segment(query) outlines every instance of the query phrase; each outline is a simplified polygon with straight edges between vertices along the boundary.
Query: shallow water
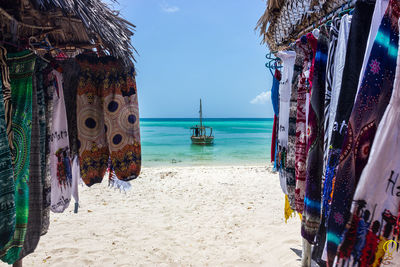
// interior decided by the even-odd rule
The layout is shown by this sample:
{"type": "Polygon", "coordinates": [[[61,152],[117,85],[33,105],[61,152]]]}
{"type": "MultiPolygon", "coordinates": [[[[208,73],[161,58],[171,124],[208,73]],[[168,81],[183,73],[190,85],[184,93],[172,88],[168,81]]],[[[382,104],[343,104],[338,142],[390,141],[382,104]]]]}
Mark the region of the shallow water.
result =
{"type": "Polygon", "coordinates": [[[204,119],[204,125],[212,127],[215,138],[214,146],[204,146],[192,145],[190,137],[191,135],[190,127],[198,123],[198,119],[141,119],[142,160],[145,167],[156,166],[170,166],[175,165],[179,166],[196,165],[229,165],[233,164],[244,165],[255,165],[264,164],[270,161],[270,149],[273,123],[273,119],[204,119]]]}

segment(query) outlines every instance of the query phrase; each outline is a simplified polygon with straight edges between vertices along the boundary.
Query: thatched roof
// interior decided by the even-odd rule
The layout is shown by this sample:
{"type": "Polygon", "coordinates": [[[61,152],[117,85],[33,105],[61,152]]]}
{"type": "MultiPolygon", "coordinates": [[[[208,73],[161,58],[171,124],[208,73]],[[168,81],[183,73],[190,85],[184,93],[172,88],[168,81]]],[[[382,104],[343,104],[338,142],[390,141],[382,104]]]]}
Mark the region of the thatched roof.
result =
{"type": "Polygon", "coordinates": [[[314,24],[318,24],[320,20],[335,11],[342,8],[346,8],[346,4],[350,6],[354,4],[352,0],[267,0],[267,7],[264,13],[257,23],[256,29],[260,31],[260,34],[263,38],[262,42],[267,43],[271,51],[281,50],[286,48],[288,44],[296,40],[303,31],[314,24]]]}
{"type": "Polygon", "coordinates": [[[134,25],[118,16],[118,12],[113,11],[104,3],[100,0],[0,0],[0,18],[2,38],[6,40],[15,36],[20,39],[28,38],[34,36],[39,38],[47,35],[49,40],[53,46],[63,49],[80,48],[91,48],[98,47],[117,57],[124,59],[127,64],[134,59],[133,54],[134,49],[130,42],[133,35],[134,25]]]}

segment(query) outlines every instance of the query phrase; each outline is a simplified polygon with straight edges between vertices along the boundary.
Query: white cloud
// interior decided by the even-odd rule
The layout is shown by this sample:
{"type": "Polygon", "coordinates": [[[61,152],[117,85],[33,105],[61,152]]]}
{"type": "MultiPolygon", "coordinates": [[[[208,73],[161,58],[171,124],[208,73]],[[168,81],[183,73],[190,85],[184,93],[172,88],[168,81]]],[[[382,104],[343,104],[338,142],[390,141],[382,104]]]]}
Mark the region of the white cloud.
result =
{"type": "Polygon", "coordinates": [[[163,11],[167,13],[174,13],[179,11],[181,9],[177,6],[171,6],[165,2],[164,1],[161,5],[162,12],[163,11]]]}
{"type": "Polygon", "coordinates": [[[270,101],[271,97],[271,91],[266,91],[268,92],[263,92],[258,95],[253,99],[249,102],[252,104],[264,104],[269,101],[270,101]]]}

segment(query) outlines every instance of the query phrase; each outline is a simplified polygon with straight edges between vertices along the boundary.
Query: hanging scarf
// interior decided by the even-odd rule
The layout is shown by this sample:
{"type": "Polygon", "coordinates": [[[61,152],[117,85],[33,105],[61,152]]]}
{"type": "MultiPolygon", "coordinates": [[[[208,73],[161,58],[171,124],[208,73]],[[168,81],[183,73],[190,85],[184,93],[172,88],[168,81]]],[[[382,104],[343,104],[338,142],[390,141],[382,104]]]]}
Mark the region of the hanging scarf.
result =
{"type": "Polygon", "coordinates": [[[0,184],[2,185],[0,189],[0,203],[2,203],[2,207],[0,211],[0,249],[4,246],[9,242],[13,235],[15,227],[15,220],[16,216],[15,211],[15,203],[14,199],[15,193],[14,179],[12,165],[10,148],[8,142],[7,134],[6,130],[5,111],[1,78],[1,72],[0,74],[0,184]]]}
{"type": "Polygon", "coordinates": [[[304,203],[304,207],[301,232],[303,237],[312,245],[320,222],[321,200],[321,183],[323,159],[323,141],[324,109],[326,68],[328,48],[328,33],[325,27],[322,27],[319,34],[317,50],[315,60],[315,69],[311,99],[310,104],[309,118],[307,147],[308,153],[306,177],[306,187],[304,203]]]}
{"type": "Polygon", "coordinates": [[[0,251],[1,260],[9,264],[13,264],[19,257],[20,252],[24,242],[28,218],[29,196],[29,189],[28,187],[29,175],[31,133],[32,109],[32,76],[35,64],[36,56],[31,52],[27,50],[14,54],[8,53],[8,63],[10,72],[13,112],[12,125],[14,148],[12,152],[14,156],[15,199],[16,209],[16,223],[14,236],[0,251]]]}
{"type": "Polygon", "coordinates": [[[350,117],[346,135],[341,152],[336,175],[330,214],[328,220],[327,236],[328,254],[329,260],[332,260],[336,253],[336,249],[340,242],[344,228],[350,216],[349,212],[354,191],[362,171],[367,163],[371,147],[378,125],[389,102],[392,92],[395,73],[398,45],[398,23],[399,13],[397,1],[391,1],[383,18],[373,45],[359,93],[350,117]]]}
{"type": "Polygon", "coordinates": [[[301,214],[303,213],[306,175],[306,160],[307,156],[306,149],[306,100],[309,89],[309,75],[311,63],[313,57],[312,46],[316,42],[309,42],[313,37],[308,38],[303,36],[297,44],[297,50],[303,50],[304,60],[303,68],[299,82],[297,96],[297,106],[296,129],[295,164],[296,185],[295,194],[295,201],[296,211],[301,214]]]}

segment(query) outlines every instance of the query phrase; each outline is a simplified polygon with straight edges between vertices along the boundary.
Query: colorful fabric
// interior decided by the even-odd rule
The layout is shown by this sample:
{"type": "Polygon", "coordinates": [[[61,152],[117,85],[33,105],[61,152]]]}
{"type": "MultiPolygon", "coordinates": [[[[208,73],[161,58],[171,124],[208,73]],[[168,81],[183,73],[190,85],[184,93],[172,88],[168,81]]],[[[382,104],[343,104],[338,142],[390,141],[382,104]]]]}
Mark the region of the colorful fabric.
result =
{"type": "Polygon", "coordinates": [[[303,213],[304,203],[306,172],[306,161],[307,157],[306,148],[306,100],[310,85],[309,80],[309,74],[311,63],[313,56],[312,47],[307,38],[304,35],[296,44],[298,53],[304,53],[304,61],[303,68],[299,82],[297,96],[297,105],[296,128],[295,162],[296,189],[295,190],[295,201],[296,211],[301,214],[303,213]]]}
{"type": "MultiPolygon", "coordinates": [[[[336,110],[336,116],[333,124],[326,168],[324,187],[324,201],[326,204],[324,207],[326,215],[330,217],[330,210],[331,200],[334,184],[334,178],[339,159],[340,154],[342,147],[344,135],[346,134],[346,127],[354,102],[355,95],[357,90],[358,82],[366,45],[369,33],[369,29],[371,22],[372,14],[374,7],[374,3],[369,2],[357,1],[354,11],[351,24],[350,29],[345,62],[342,78],[340,93],[336,110]]],[[[336,248],[332,246],[331,251],[330,261],[333,261],[332,254],[336,252],[336,248]]]]}
{"type": "Polygon", "coordinates": [[[21,259],[33,252],[38,244],[40,238],[42,225],[42,192],[43,188],[41,170],[42,172],[40,148],[40,140],[39,109],[37,100],[38,96],[38,82],[36,78],[36,73],[41,67],[40,63],[35,65],[35,72],[32,81],[32,115],[30,161],[30,171],[28,187],[29,185],[29,208],[27,228],[24,243],[19,258],[21,259]]]}
{"type": "Polygon", "coordinates": [[[320,30],[315,60],[315,72],[313,78],[313,85],[310,106],[309,117],[307,146],[308,154],[306,176],[306,188],[304,202],[304,207],[301,231],[302,235],[312,245],[320,223],[321,201],[321,183],[323,162],[324,122],[324,111],[326,68],[327,63],[328,45],[329,40],[327,28],[324,25],[320,30]]]}
{"type": "Polygon", "coordinates": [[[274,114],[278,116],[279,114],[279,83],[281,79],[281,74],[279,70],[277,68],[273,74],[271,70],[271,73],[273,77],[273,85],[271,89],[271,100],[273,107],[274,114]]]}
{"type": "Polygon", "coordinates": [[[49,74],[48,78],[50,82],[50,86],[54,86],[53,103],[52,126],[49,138],[50,154],[51,191],[51,201],[50,210],[53,212],[61,213],[68,207],[71,200],[72,182],[72,162],[70,158],[68,131],[67,118],[63,92],[63,79],[61,74],[58,71],[54,70],[49,74]]]}
{"type": "Polygon", "coordinates": [[[297,98],[299,82],[300,77],[303,70],[303,66],[306,55],[303,50],[303,49],[296,45],[295,49],[296,55],[293,73],[292,85],[290,98],[289,113],[289,120],[288,143],[287,149],[286,168],[286,172],[287,192],[288,192],[287,196],[289,200],[290,206],[292,210],[296,210],[295,200],[296,178],[295,174],[296,142],[296,132],[297,110],[297,98]]]}
{"type": "Polygon", "coordinates": [[[336,254],[337,247],[340,243],[345,225],[350,218],[350,209],[354,191],[363,170],[368,161],[371,146],[373,142],[377,128],[391,97],[396,67],[396,63],[398,48],[398,26],[397,22],[399,17],[400,9],[397,1],[391,1],[383,18],[376,37],[367,65],[365,75],[350,117],[346,135],[341,152],[335,180],[330,214],[328,220],[327,236],[328,254],[329,260],[332,260],[336,254]]]}
{"type": "Polygon", "coordinates": [[[139,175],[141,164],[141,153],[138,110],[137,92],[133,68],[127,69],[120,60],[110,57],[99,58],[80,54],[77,58],[81,70],[77,92],[77,117],[80,163],[82,179],[89,186],[101,182],[107,169],[109,156],[117,176],[120,180],[128,181],[134,179],[139,175]]]}
{"type": "Polygon", "coordinates": [[[10,82],[9,69],[7,63],[7,51],[4,47],[0,46],[0,65],[1,73],[3,88],[3,97],[4,101],[5,113],[6,128],[10,149],[13,150],[13,143],[12,122],[12,118],[13,110],[12,112],[11,93],[11,87],[10,82]]]}
{"type": "Polygon", "coordinates": [[[279,91],[279,125],[278,142],[279,164],[279,173],[280,183],[282,190],[286,195],[288,194],[287,187],[287,182],[288,176],[286,167],[287,161],[288,142],[289,132],[289,121],[290,99],[292,87],[293,71],[294,66],[295,62],[295,58],[296,54],[292,51],[281,51],[276,54],[283,61],[283,66],[282,77],[280,82],[279,91]]]}
{"type": "Polygon", "coordinates": [[[0,210],[0,248],[4,246],[9,242],[13,235],[15,228],[15,220],[16,216],[15,211],[15,203],[14,199],[15,193],[14,179],[12,165],[11,154],[9,146],[6,128],[5,113],[5,109],[3,97],[3,88],[1,80],[1,72],[0,75],[0,185],[1,183],[0,192],[0,203],[2,203],[0,210]]]}
{"type": "Polygon", "coordinates": [[[28,189],[30,158],[31,130],[32,112],[32,76],[35,64],[36,56],[31,52],[27,50],[14,54],[8,53],[8,63],[10,72],[13,112],[12,125],[14,148],[12,152],[14,156],[15,199],[16,209],[16,224],[13,238],[0,250],[0,254],[1,260],[12,265],[19,257],[20,252],[24,242],[28,219],[29,197],[29,187],[28,189]]]}
{"type": "MultiPolygon", "coordinates": [[[[341,88],[344,67],[345,65],[346,53],[352,17],[346,14],[342,18],[340,24],[338,40],[335,57],[334,64],[334,74],[331,94],[331,98],[329,108],[329,117],[324,117],[329,122],[325,121],[325,137],[328,137],[324,140],[325,144],[324,157],[324,170],[323,177],[324,181],[322,201],[323,219],[327,216],[328,208],[328,204],[330,204],[330,197],[332,185],[331,184],[331,179],[325,180],[326,170],[326,166],[328,165],[329,147],[331,140],[332,134],[341,88]]],[[[327,235],[324,232],[323,235],[327,235]]]]}
{"type": "Polygon", "coordinates": [[[360,89],[362,81],[371,51],[373,45],[382,19],[389,3],[389,0],[376,0],[374,11],[371,22],[370,30],[366,48],[364,56],[363,63],[359,78],[357,93],[356,95],[358,94],[358,90],[360,89]]]}

